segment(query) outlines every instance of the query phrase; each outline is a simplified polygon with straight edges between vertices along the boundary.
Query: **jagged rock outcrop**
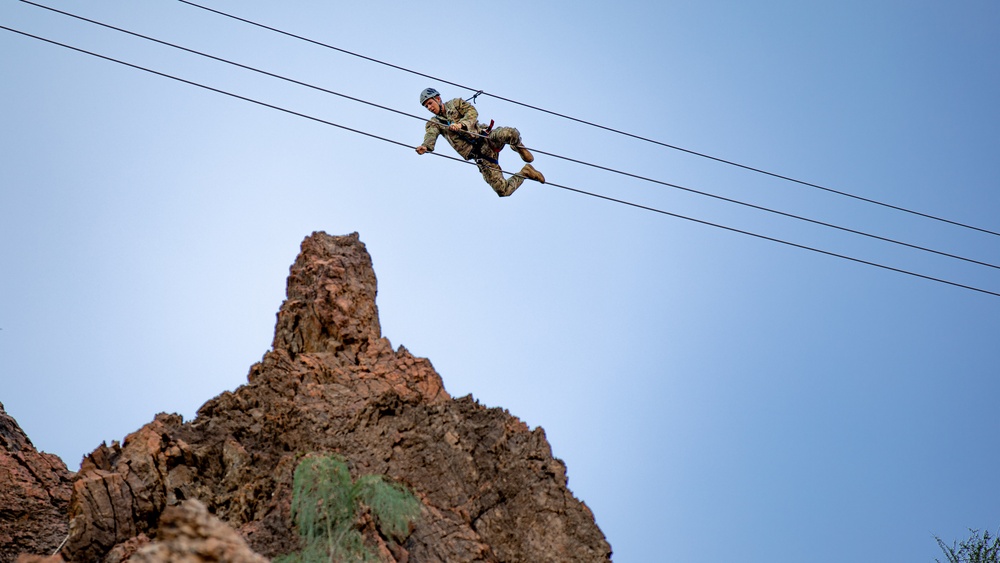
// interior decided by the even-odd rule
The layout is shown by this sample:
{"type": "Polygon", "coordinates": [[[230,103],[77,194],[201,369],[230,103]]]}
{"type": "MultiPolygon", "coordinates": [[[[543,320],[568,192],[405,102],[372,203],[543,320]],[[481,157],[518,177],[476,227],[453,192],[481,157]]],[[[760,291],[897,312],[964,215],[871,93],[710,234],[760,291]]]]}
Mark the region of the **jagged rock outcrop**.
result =
{"type": "Polygon", "coordinates": [[[588,508],[568,491],[565,465],[554,456],[541,428],[533,430],[503,409],[483,407],[470,397],[451,398],[431,363],[382,338],[376,304],[376,282],[369,255],[356,234],[339,238],[316,232],[305,240],[288,278],[287,297],[278,314],[272,349],[250,369],[247,384],[204,403],[194,420],[185,423],[178,415],[162,414],[118,444],[102,445],[85,458],[75,483],[70,504],[70,538],[63,552],[67,560],[79,562],[137,560],[148,561],[179,536],[168,527],[179,507],[201,507],[234,528],[254,551],[269,558],[300,549],[290,510],[292,475],[299,460],[309,452],[333,452],[347,459],[353,474],[383,474],[408,486],[421,501],[421,515],[407,538],[382,537],[368,515],[358,517],[367,541],[385,562],[518,562],[609,561],[611,550],[588,508]]]}
{"type": "Polygon", "coordinates": [[[0,563],[13,563],[20,553],[53,553],[66,537],[68,530],[66,515],[70,498],[72,474],[57,456],[37,451],[15,420],[6,413],[4,406],[0,403],[0,563]]]}
{"type": "Polygon", "coordinates": [[[253,552],[240,535],[209,512],[203,504],[193,499],[184,501],[179,505],[168,507],[160,518],[156,541],[140,549],[128,560],[132,563],[157,563],[161,562],[188,563],[218,562],[223,563],[267,563],[267,559],[253,552]]]}

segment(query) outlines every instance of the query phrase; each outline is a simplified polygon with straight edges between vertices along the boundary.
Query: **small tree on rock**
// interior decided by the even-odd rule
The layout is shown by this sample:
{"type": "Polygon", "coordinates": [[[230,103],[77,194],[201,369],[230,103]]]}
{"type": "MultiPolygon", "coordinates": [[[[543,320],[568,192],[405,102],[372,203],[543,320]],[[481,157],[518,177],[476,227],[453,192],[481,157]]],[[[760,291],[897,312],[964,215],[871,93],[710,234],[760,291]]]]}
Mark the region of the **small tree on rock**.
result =
{"type": "Polygon", "coordinates": [[[364,475],[352,481],[346,461],[338,455],[306,457],[295,470],[293,482],[292,515],[305,545],[303,551],[275,559],[275,563],[361,562],[378,561],[377,556],[365,545],[363,536],[357,525],[358,516],[363,506],[368,508],[378,530],[386,537],[402,542],[409,534],[411,524],[419,514],[421,504],[414,495],[402,485],[389,481],[384,475],[364,475]]]}

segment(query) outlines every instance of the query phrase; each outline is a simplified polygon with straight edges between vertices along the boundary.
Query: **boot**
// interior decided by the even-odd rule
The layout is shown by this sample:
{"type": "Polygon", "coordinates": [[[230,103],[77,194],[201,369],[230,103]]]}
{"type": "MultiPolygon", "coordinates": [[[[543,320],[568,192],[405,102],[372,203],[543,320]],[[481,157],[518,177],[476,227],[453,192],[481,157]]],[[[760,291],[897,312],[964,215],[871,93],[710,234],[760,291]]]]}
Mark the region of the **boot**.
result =
{"type": "Polygon", "coordinates": [[[519,154],[523,161],[527,163],[533,162],[534,158],[532,154],[524,146],[519,144],[520,145],[512,145],[512,149],[519,154]]]}
{"type": "Polygon", "coordinates": [[[545,182],[545,178],[543,174],[535,169],[531,164],[525,164],[519,173],[523,177],[537,181],[544,184],[545,182]]]}

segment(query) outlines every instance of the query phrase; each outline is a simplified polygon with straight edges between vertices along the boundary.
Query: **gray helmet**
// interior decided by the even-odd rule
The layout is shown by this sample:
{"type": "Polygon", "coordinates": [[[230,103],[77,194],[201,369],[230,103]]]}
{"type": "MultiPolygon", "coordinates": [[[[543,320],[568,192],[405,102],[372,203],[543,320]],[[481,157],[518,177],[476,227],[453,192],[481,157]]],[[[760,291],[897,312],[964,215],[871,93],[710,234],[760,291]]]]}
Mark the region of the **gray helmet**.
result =
{"type": "Polygon", "coordinates": [[[440,95],[438,91],[433,88],[426,88],[421,92],[420,97],[420,104],[423,105],[425,104],[427,100],[438,96],[440,95]]]}

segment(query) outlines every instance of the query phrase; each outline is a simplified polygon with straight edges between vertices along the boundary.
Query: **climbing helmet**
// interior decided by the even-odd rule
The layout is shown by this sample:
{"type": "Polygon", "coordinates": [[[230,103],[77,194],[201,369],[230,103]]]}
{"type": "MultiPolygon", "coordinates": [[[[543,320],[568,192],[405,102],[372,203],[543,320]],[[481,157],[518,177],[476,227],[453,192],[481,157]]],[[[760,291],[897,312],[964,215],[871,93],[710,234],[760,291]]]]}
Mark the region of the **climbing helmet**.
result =
{"type": "Polygon", "coordinates": [[[440,95],[438,91],[433,88],[426,88],[421,92],[420,97],[420,104],[423,105],[425,104],[427,100],[438,96],[440,95]]]}

